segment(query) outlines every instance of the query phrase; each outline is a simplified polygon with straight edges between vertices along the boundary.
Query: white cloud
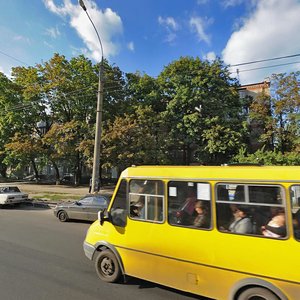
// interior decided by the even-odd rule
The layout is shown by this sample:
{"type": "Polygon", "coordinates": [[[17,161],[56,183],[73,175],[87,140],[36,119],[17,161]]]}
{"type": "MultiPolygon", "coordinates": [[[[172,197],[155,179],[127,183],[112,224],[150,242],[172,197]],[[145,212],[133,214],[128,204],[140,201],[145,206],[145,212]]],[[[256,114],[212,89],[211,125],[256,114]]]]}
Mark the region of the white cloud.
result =
{"type": "Polygon", "coordinates": [[[244,17],[238,17],[240,18],[236,18],[233,23],[232,28],[233,31],[238,31],[245,23],[247,19],[244,17]]]}
{"type": "Polygon", "coordinates": [[[209,45],[211,41],[211,36],[206,33],[205,31],[206,27],[212,23],[214,21],[211,18],[207,19],[199,17],[191,17],[189,23],[191,28],[196,31],[199,41],[203,41],[209,45]]]}
{"type": "Polygon", "coordinates": [[[210,0],[197,0],[197,4],[199,5],[203,5],[208,3],[210,0]]]}
{"type": "Polygon", "coordinates": [[[60,36],[60,32],[58,28],[57,27],[53,28],[54,27],[46,29],[46,35],[47,35],[53,38],[58,38],[56,37],[60,36]]]}
{"type": "Polygon", "coordinates": [[[173,17],[170,17],[164,18],[160,16],[159,15],[158,20],[159,24],[163,25],[172,30],[176,30],[178,29],[178,25],[173,17]]]}
{"type": "Polygon", "coordinates": [[[0,72],[2,72],[7,78],[11,79],[12,75],[11,77],[11,67],[7,66],[0,65],[0,72]]]}
{"type": "Polygon", "coordinates": [[[168,17],[164,18],[160,16],[158,18],[158,23],[162,26],[164,27],[167,32],[167,35],[165,41],[169,43],[172,43],[176,38],[177,37],[176,32],[179,28],[179,26],[178,24],[173,17],[168,17]]]}
{"type": "Polygon", "coordinates": [[[20,35],[15,35],[13,38],[14,41],[19,41],[24,42],[30,45],[31,44],[31,40],[27,37],[20,35]]]}
{"type": "Polygon", "coordinates": [[[130,51],[134,51],[135,50],[134,43],[133,42],[129,42],[127,45],[127,47],[130,51]]]}
{"type": "Polygon", "coordinates": [[[215,52],[209,52],[204,56],[204,60],[205,59],[209,61],[214,61],[216,59],[216,55],[215,52]]]}
{"type": "Polygon", "coordinates": [[[53,48],[55,47],[46,41],[42,42],[44,43],[44,45],[51,49],[55,49],[53,48]]]}
{"type": "Polygon", "coordinates": [[[73,8],[73,6],[70,0],[64,0],[64,4],[60,6],[55,5],[54,1],[52,0],[44,0],[44,3],[49,10],[56,14],[60,15],[64,15],[64,16],[68,15],[73,8]]]}
{"type": "MultiPolygon", "coordinates": [[[[73,5],[70,0],[64,0],[61,6],[56,5],[53,0],[44,0],[45,6],[52,12],[60,16],[69,18],[70,25],[74,28],[81,39],[82,39],[89,51],[89,56],[93,57],[96,61],[100,60],[102,56],[98,39],[95,31],[85,11],[78,5],[73,5]]],[[[108,58],[119,53],[119,46],[114,41],[115,36],[122,34],[123,30],[122,20],[119,15],[108,8],[104,10],[99,9],[94,1],[90,0],[85,0],[85,5],[87,8],[88,13],[93,21],[98,32],[103,46],[104,57],[108,58]]]]}
{"type": "Polygon", "coordinates": [[[88,56],[89,54],[89,52],[87,48],[77,48],[73,46],[70,46],[70,47],[72,50],[72,55],[75,56],[83,55],[88,56]]]}
{"type": "MultiPolygon", "coordinates": [[[[262,0],[257,3],[257,7],[240,28],[232,34],[225,48],[222,53],[224,62],[232,65],[247,62],[277,57],[295,54],[299,53],[300,45],[300,38],[299,34],[300,22],[300,3],[296,0],[262,0]]],[[[288,62],[287,60],[281,60],[279,61],[267,62],[263,64],[254,64],[243,66],[233,67],[232,72],[239,68],[240,81],[243,83],[249,83],[262,81],[265,77],[269,76],[273,73],[292,71],[295,65],[281,67],[276,69],[272,68],[248,71],[242,71],[256,68],[288,62]]]]}
{"type": "Polygon", "coordinates": [[[223,0],[221,3],[224,8],[225,6],[225,8],[237,6],[243,3],[245,1],[243,0],[223,0]]]}

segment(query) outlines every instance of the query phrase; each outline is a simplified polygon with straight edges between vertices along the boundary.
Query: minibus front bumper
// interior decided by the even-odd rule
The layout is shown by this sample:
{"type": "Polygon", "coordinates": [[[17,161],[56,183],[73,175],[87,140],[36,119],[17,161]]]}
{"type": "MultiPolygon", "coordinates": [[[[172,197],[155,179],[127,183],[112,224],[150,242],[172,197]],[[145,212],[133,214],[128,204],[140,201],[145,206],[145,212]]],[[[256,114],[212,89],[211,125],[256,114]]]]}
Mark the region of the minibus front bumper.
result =
{"type": "Polygon", "coordinates": [[[83,246],[84,252],[87,258],[91,260],[93,260],[94,252],[95,254],[96,248],[92,245],[90,244],[85,241],[84,240],[83,246]]]}

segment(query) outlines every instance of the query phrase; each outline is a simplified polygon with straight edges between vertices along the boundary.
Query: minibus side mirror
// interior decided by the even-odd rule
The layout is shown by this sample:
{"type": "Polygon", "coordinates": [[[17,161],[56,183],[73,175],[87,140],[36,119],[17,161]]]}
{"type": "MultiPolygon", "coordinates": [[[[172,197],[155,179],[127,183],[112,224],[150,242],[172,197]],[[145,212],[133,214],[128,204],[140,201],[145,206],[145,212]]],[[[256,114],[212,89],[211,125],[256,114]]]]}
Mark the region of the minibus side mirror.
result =
{"type": "Polygon", "coordinates": [[[105,209],[106,210],[102,210],[98,211],[98,219],[100,223],[101,226],[104,222],[104,221],[108,221],[110,220],[109,216],[109,212],[105,209]]]}

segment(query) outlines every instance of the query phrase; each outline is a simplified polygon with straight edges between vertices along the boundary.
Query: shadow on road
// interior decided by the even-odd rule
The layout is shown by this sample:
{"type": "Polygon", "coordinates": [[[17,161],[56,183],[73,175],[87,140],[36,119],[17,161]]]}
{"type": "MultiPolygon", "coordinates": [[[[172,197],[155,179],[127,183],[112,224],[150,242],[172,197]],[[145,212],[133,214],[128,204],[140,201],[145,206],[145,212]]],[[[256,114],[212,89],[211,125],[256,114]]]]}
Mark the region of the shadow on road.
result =
{"type": "Polygon", "coordinates": [[[52,208],[46,203],[31,203],[32,202],[28,203],[11,205],[3,205],[2,204],[1,209],[14,210],[47,210],[52,208]]]}
{"type": "Polygon", "coordinates": [[[91,224],[95,221],[85,220],[70,219],[64,223],[80,223],[87,224],[91,224]]]}
{"type": "Polygon", "coordinates": [[[192,299],[203,300],[213,300],[210,298],[208,298],[200,296],[193,294],[168,287],[151,282],[136,278],[132,277],[127,277],[126,282],[127,285],[134,285],[138,286],[139,289],[150,289],[157,288],[169,291],[188,298],[192,300],[192,299]]]}

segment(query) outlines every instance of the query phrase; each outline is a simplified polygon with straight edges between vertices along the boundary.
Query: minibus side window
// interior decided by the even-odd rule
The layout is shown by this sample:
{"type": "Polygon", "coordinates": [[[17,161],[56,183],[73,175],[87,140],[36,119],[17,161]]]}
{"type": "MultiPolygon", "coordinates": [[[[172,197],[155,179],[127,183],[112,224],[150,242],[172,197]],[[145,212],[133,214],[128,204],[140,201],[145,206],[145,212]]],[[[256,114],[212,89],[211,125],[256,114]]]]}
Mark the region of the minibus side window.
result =
{"type": "Polygon", "coordinates": [[[129,192],[130,214],[130,218],[138,220],[156,222],[160,222],[160,223],[164,221],[164,217],[163,213],[164,209],[164,182],[157,180],[142,180],[131,180],[129,186],[129,192]]]}
{"type": "Polygon", "coordinates": [[[110,210],[111,219],[112,223],[113,224],[117,226],[124,227],[126,226],[127,208],[126,194],[127,190],[127,184],[126,180],[123,179],[120,184],[118,190],[114,199],[114,201],[110,210]]]}
{"type": "Polygon", "coordinates": [[[254,235],[259,235],[276,238],[285,238],[287,233],[286,226],[286,216],[284,190],[281,186],[265,185],[239,184],[217,184],[216,188],[217,206],[217,226],[220,231],[239,234],[254,235]]]}
{"type": "Polygon", "coordinates": [[[292,210],[293,218],[293,222],[294,236],[299,242],[300,240],[300,185],[295,185],[291,187],[290,191],[291,197],[292,210]]]}
{"type": "Polygon", "coordinates": [[[171,181],[168,185],[168,220],[171,225],[174,225],[187,227],[203,229],[207,229],[211,228],[211,201],[210,184],[208,183],[191,182],[179,181],[171,181]]]}

